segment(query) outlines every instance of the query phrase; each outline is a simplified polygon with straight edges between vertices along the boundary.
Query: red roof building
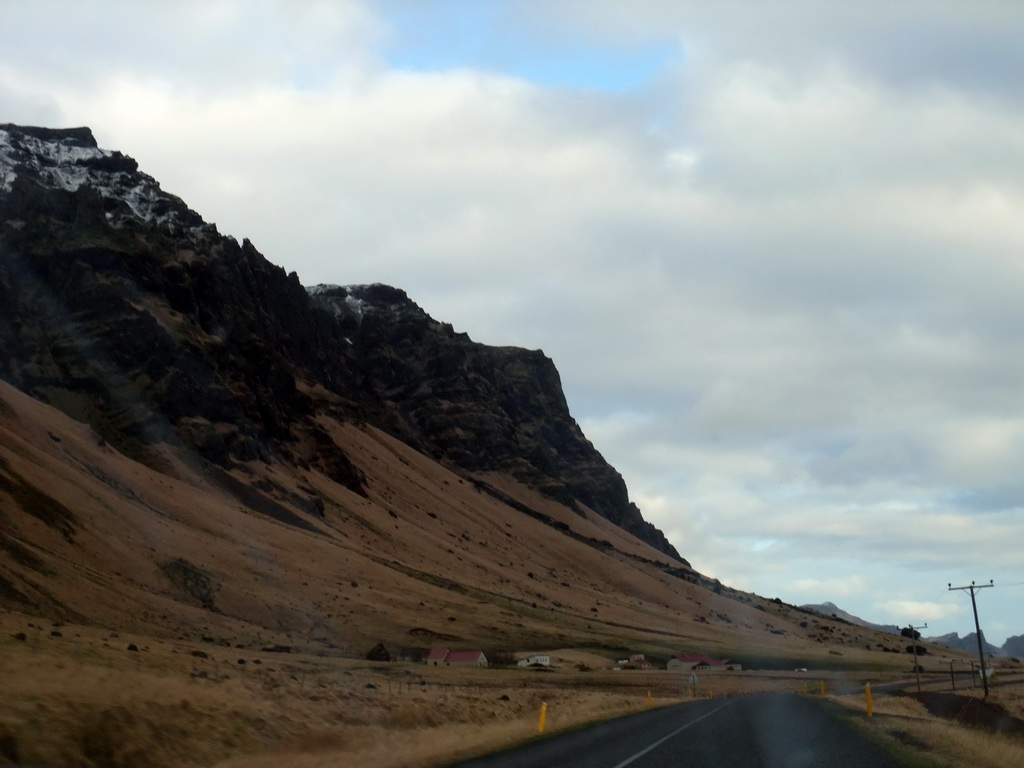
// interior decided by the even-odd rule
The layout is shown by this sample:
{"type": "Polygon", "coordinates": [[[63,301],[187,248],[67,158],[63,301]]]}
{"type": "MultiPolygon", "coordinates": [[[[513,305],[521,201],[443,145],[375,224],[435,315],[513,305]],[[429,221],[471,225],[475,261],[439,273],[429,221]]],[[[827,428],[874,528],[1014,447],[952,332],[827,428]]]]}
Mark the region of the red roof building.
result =
{"type": "Polygon", "coordinates": [[[435,648],[430,651],[425,662],[429,665],[433,665],[435,666],[443,664],[449,652],[447,648],[435,648]]]}
{"type": "Polygon", "coordinates": [[[732,662],[727,659],[715,659],[706,655],[701,653],[695,654],[678,654],[670,659],[667,664],[667,670],[716,669],[740,669],[742,665],[732,662]]]}
{"type": "Polygon", "coordinates": [[[445,663],[449,665],[472,665],[484,667],[487,666],[487,661],[485,656],[481,650],[474,650],[472,651],[452,651],[448,653],[445,663]]]}
{"type": "Polygon", "coordinates": [[[459,651],[450,651],[445,648],[432,649],[425,663],[435,666],[473,666],[486,667],[488,663],[486,657],[481,650],[459,651]]]}

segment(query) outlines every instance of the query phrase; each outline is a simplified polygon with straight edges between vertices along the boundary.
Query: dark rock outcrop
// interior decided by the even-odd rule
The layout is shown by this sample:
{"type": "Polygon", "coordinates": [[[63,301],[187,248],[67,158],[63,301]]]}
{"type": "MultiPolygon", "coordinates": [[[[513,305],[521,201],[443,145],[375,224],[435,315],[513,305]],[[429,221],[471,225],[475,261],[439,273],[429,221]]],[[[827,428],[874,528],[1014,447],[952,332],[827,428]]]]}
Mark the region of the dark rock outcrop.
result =
{"type": "MultiPolygon", "coordinates": [[[[357,492],[365,492],[365,480],[317,419],[326,412],[335,419],[374,424],[463,473],[503,471],[584,514],[590,509],[677,559],[679,554],[629,500],[622,477],[602,459],[570,415],[553,362],[539,351],[483,346],[428,316],[401,291],[383,285],[305,290],[295,275],[270,263],[249,243],[222,236],[178,198],[168,194],[128,156],[100,149],[88,128],[50,129],[0,125],[0,378],[92,425],[102,438],[130,456],[161,468],[156,443],[176,446],[193,461],[218,470],[207,475],[233,493],[241,493],[223,470],[255,462],[285,461],[319,470],[357,492]]],[[[268,499],[255,490],[259,505],[290,521],[278,501],[307,512],[291,498],[268,499]]]]}
{"type": "Polygon", "coordinates": [[[393,661],[391,654],[382,641],[368,651],[365,658],[370,661],[387,662],[393,661]]]}
{"type": "Polygon", "coordinates": [[[678,559],[679,555],[661,533],[643,519],[639,509],[629,501],[624,481],[593,446],[571,416],[554,362],[540,351],[482,345],[429,316],[401,290],[382,285],[340,287],[319,285],[309,290],[315,302],[337,319],[352,346],[352,353],[365,382],[395,420],[392,426],[404,439],[429,455],[469,472],[503,471],[583,514],[586,507],[678,559]]]}
{"type": "Polygon", "coordinates": [[[295,447],[305,442],[321,448],[329,441],[315,420],[312,401],[300,392],[300,382],[322,382],[347,391],[356,389],[334,321],[314,309],[297,278],[265,260],[250,243],[223,237],[130,164],[98,149],[80,129],[67,132],[68,146],[45,145],[46,130],[3,127],[12,183],[0,199],[0,307],[0,375],[23,390],[94,426],[103,438],[132,457],[150,462],[153,443],[181,444],[194,449],[201,458],[222,466],[278,456],[319,465],[336,479],[357,490],[363,481],[339,448],[303,453],[295,447]],[[96,216],[80,215],[98,197],[107,213],[96,216]],[[111,157],[113,170],[82,166],[111,157]]]}

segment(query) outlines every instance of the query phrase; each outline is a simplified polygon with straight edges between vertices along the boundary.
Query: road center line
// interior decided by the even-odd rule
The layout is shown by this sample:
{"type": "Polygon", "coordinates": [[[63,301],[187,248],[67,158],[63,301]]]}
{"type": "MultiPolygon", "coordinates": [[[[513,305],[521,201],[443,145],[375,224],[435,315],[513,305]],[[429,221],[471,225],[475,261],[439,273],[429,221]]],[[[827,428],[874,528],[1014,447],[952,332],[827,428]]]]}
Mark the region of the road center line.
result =
{"type": "Polygon", "coordinates": [[[636,760],[654,749],[666,741],[672,738],[684,730],[692,726],[709,717],[733,702],[726,702],[710,712],[686,724],[650,745],[644,749],[616,765],[612,768],[624,768],[632,763],[636,760]]]}

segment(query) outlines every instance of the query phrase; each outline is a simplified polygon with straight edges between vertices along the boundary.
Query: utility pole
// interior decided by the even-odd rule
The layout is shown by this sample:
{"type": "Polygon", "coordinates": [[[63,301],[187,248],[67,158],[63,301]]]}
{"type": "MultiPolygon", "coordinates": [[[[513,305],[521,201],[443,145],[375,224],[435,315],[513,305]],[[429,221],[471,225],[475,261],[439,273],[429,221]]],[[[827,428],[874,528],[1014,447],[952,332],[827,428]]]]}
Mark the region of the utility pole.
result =
{"type": "Polygon", "coordinates": [[[990,579],[989,585],[976,585],[974,581],[968,586],[952,587],[951,583],[948,583],[948,591],[959,590],[969,591],[971,596],[975,623],[977,640],[981,670],[981,674],[984,690],[984,696],[986,699],[989,694],[984,656],[982,635],[978,618],[978,614],[976,606],[975,591],[984,588],[994,587],[994,582],[990,579]]]}
{"type": "Polygon", "coordinates": [[[921,693],[920,674],[920,668],[918,664],[917,649],[917,641],[920,636],[920,632],[916,631],[928,627],[926,622],[923,626],[915,627],[912,625],[908,625],[908,628],[912,642],[914,661],[914,669],[916,677],[918,693],[921,693]]]}

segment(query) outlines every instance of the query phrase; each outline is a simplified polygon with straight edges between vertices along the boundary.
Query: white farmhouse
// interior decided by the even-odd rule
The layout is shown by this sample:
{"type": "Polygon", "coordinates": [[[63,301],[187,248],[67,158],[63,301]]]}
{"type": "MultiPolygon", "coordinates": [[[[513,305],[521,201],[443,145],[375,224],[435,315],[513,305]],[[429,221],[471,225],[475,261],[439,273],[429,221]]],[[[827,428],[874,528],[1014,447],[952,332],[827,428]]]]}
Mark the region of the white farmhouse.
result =
{"type": "Polygon", "coordinates": [[[521,667],[539,666],[546,667],[550,667],[550,655],[534,655],[517,661],[517,665],[521,667]]]}

